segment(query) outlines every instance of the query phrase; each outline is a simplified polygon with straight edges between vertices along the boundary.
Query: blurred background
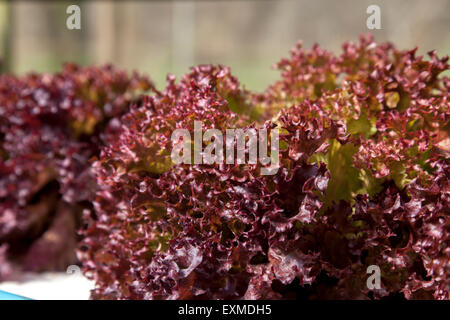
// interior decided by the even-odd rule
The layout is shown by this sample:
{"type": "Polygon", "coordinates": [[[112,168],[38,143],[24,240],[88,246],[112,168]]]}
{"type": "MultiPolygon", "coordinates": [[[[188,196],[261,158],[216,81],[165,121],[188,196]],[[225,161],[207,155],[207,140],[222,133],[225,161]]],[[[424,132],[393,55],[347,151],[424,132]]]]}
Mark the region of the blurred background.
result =
{"type": "Polygon", "coordinates": [[[84,65],[111,63],[128,70],[138,70],[151,76],[159,88],[163,88],[167,72],[179,75],[185,73],[191,65],[205,63],[229,65],[234,73],[248,89],[261,90],[278,78],[278,72],[270,68],[282,57],[288,56],[290,50],[300,38],[309,49],[316,42],[325,48],[339,53],[342,42],[350,40],[356,41],[359,35],[369,31],[366,26],[367,7],[373,3],[381,7],[381,29],[372,31],[377,41],[391,41],[401,48],[412,48],[418,44],[420,55],[435,48],[441,56],[450,53],[450,0],[339,0],[261,0],[207,1],[134,0],[118,1],[98,0],[82,1],[40,0],[0,0],[0,57],[3,61],[3,72],[12,72],[19,75],[32,71],[38,72],[59,70],[64,62],[74,62],[84,65]],[[66,26],[66,7],[75,3],[81,7],[81,30],[68,30],[66,26]]]}

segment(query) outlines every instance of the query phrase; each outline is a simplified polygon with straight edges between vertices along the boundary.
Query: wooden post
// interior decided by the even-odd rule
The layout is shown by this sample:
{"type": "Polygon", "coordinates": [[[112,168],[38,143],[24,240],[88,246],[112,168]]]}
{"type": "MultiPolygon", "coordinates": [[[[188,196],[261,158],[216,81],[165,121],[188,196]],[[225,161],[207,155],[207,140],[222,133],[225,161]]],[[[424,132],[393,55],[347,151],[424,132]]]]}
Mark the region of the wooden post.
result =
{"type": "Polygon", "coordinates": [[[138,12],[137,5],[140,5],[135,2],[118,2],[116,10],[121,13],[117,18],[117,24],[119,28],[117,36],[117,42],[121,45],[116,47],[116,58],[118,63],[123,67],[129,67],[133,62],[136,56],[136,51],[138,39],[138,22],[136,16],[138,12]]]}
{"type": "Polygon", "coordinates": [[[187,72],[187,69],[195,63],[195,1],[177,1],[172,3],[172,72],[178,73],[179,71],[187,72]]]}
{"type": "Polygon", "coordinates": [[[99,1],[92,4],[95,8],[95,17],[96,19],[94,40],[95,38],[95,63],[99,64],[110,63],[115,63],[116,55],[116,39],[115,16],[115,3],[111,1],[99,1]]]}
{"type": "Polygon", "coordinates": [[[0,3],[0,34],[2,41],[2,53],[0,57],[0,73],[8,73],[12,72],[12,50],[13,32],[14,14],[13,5],[8,1],[0,3]]]}

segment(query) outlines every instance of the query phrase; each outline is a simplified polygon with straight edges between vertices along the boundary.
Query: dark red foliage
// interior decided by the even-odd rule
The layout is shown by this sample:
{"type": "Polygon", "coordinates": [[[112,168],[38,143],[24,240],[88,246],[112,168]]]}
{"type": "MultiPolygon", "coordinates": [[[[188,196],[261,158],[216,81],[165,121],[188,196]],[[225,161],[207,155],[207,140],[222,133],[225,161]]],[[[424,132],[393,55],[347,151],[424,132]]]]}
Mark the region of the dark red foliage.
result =
{"type": "Polygon", "coordinates": [[[82,208],[90,207],[89,200],[97,187],[90,170],[90,159],[98,154],[106,133],[113,137],[120,116],[126,112],[130,103],[138,99],[139,94],[153,88],[150,81],[136,73],[131,76],[110,66],[82,68],[75,65],[66,65],[62,72],[56,74],[30,75],[22,77],[0,76],[0,241],[4,258],[15,265],[15,270],[64,270],[70,264],[75,262],[76,230],[79,226],[82,208]]]}
{"type": "Polygon", "coordinates": [[[84,212],[86,226],[80,252],[86,274],[96,280],[97,285],[91,297],[101,299],[238,299],[341,298],[358,299],[399,297],[425,299],[448,299],[450,290],[449,207],[448,127],[449,121],[448,78],[438,75],[449,68],[447,58],[440,59],[431,51],[429,61],[415,55],[415,51],[400,51],[390,44],[375,45],[371,37],[362,37],[359,44],[344,44],[342,55],[336,56],[315,46],[311,51],[304,51],[299,44],[293,51],[290,59],[281,60],[282,79],[259,96],[240,89],[236,79],[223,67],[202,66],[195,68],[177,84],[170,76],[166,90],[147,98],[122,119],[119,139],[103,149],[100,159],[93,165],[99,187],[93,210],[84,212]],[[201,120],[205,129],[214,128],[224,131],[228,128],[280,128],[280,168],[274,176],[260,176],[260,165],[205,165],[171,164],[171,132],[177,128],[187,128],[192,134],[194,120],[201,120]],[[380,266],[382,289],[369,291],[366,284],[370,264],[380,266]]]}
{"type": "Polygon", "coordinates": [[[146,79],[135,74],[131,77],[110,67],[84,69],[69,65],[59,74],[16,78],[5,76],[0,78],[0,278],[11,277],[14,263],[20,262],[27,270],[58,269],[74,261],[75,229],[80,223],[77,218],[82,212],[81,237],[78,253],[86,275],[97,282],[91,297],[98,299],[386,299],[401,297],[409,299],[450,299],[450,210],[449,161],[450,123],[449,78],[441,74],[449,69],[448,57],[440,58],[432,51],[427,58],[416,56],[416,50],[398,50],[390,43],[376,44],[369,35],[356,44],[345,43],[339,56],[315,46],[309,51],[297,45],[278,65],[283,77],[260,95],[244,90],[225,66],[196,66],[178,82],[170,75],[165,90],[157,92],[146,79]],[[214,128],[224,132],[231,128],[280,130],[279,168],[275,175],[261,175],[262,164],[173,164],[171,158],[172,145],[171,136],[175,129],[187,129],[193,136],[195,119],[201,121],[203,130],[214,128]],[[374,264],[381,269],[381,289],[368,289],[366,269],[374,264]],[[151,89],[151,94],[140,99],[137,93],[151,89]]]}

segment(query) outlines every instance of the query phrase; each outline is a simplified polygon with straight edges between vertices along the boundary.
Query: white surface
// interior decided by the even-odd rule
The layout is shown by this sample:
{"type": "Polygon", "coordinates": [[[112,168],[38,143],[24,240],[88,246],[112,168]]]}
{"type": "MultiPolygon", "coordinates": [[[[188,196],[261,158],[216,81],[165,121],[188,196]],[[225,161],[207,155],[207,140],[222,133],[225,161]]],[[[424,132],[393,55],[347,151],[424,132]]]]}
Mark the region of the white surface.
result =
{"type": "Polygon", "coordinates": [[[72,274],[62,273],[53,273],[31,274],[27,275],[25,280],[20,282],[4,282],[0,283],[0,290],[23,296],[29,298],[39,300],[85,300],[89,299],[90,291],[94,287],[94,283],[83,276],[79,273],[76,272],[72,274]]]}

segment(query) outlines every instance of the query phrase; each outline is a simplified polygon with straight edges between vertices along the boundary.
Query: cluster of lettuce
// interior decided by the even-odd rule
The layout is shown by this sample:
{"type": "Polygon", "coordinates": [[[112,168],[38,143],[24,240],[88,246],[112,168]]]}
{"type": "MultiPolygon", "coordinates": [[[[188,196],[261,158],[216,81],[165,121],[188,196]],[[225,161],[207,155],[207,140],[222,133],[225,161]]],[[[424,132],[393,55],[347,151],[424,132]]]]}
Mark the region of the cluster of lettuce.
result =
{"type": "Polygon", "coordinates": [[[450,290],[449,121],[449,78],[441,74],[449,68],[447,57],[441,59],[432,51],[427,58],[417,57],[414,50],[401,51],[388,44],[376,45],[371,37],[362,37],[358,44],[344,44],[342,54],[337,56],[316,46],[307,52],[299,45],[292,50],[291,57],[277,64],[283,77],[260,95],[243,89],[227,68],[220,66],[197,66],[177,82],[170,76],[164,90],[147,97],[122,118],[118,138],[103,149],[93,167],[99,188],[91,211],[85,210],[83,236],[79,254],[85,273],[97,282],[91,296],[96,299],[232,299],[347,298],[351,299],[386,298],[448,299],[450,290]],[[203,129],[262,128],[280,130],[280,167],[276,175],[260,175],[261,164],[172,164],[170,156],[172,148],[171,134],[176,129],[186,129],[193,133],[195,120],[202,120],[203,129]],[[368,289],[367,270],[373,264],[381,269],[381,289],[368,289]]]}
{"type": "Polygon", "coordinates": [[[83,68],[68,64],[57,74],[32,74],[21,77],[6,75],[0,76],[0,280],[17,278],[25,271],[65,270],[69,265],[77,263],[75,252],[79,238],[76,232],[80,228],[82,209],[92,208],[91,201],[96,190],[96,184],[91,169],[90,159],[99,154],[100,148],[117,130],[118,119],[129,109],[129,104],[136,101],[142,92],[153,88],[152,82],[137,74],[129,75],[110,66],[98,68],[83,68]]]}
{"type": "Polygon", "coordinates": [[[54,258],[69,254],[67,236],[80,226],[78,257],[87,276],[95,280],[94,299],[375,299],[383,298],[450,299],[450,188],[449,184],[450,124],[449,78],[442,74],[449,69],[448,57],[440,58],[432,51],[426,58],[416,56],[416,50],[399,50],[389,43],[377,44],[369,37],[362,37],[358,44],[344,43],[342,54],[336,55],[317,46],[305,51],[300,44],[292,50],[291,57],[278,63],[283,77],[261,94],[244,89],[226,66],[196,66],[178,81],[169,75],[165,90],[156,90],[148,80],[137,75],[130,78],[115,69],[79,69],[70,65],[59,75],[30,76],[23,79],[0,78],[0,137],[2,162],[0,166],[0,244],[0,274],[12,254],[28,268],[35,269],[42,263],[68,264],[64,261],[47,258],[50,247],[54,258]],[[171,159],[173,144],[171,137],[175,129],[186,129],[194,136],[194,121],[201,121],[203,131],[214,127],[224,133],[228,129],[277,129],[280,133],[279,170],[273,175],[261,175],[261,164],[174,164],[171,159]],[[381,289],[369,289],[367,269],[374,264],[381,269],[381,289]],[[149,96],[137,97],[140,90],[152,90],[149,96]]]}

